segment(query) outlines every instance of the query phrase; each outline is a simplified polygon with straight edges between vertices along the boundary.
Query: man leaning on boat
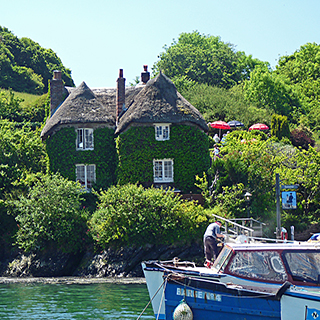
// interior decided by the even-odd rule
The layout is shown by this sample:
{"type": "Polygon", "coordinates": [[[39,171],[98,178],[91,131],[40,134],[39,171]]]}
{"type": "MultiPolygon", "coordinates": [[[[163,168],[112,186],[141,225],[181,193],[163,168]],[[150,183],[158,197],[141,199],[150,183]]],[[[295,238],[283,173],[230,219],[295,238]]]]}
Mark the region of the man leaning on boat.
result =
{"type": "Polygon", "coordinates": [[[222,238],[222,240],[225,236],[224,235],[220,233],[220,228],[222,224],[219,220],[215,222],[210,224],[207,228],[205,232],[203,237],[205,258],[206,258],[205,266],[209,268],[213,265],[213,263],[212,258],[216,259],[218,255],[217,238],[222,238]]]}

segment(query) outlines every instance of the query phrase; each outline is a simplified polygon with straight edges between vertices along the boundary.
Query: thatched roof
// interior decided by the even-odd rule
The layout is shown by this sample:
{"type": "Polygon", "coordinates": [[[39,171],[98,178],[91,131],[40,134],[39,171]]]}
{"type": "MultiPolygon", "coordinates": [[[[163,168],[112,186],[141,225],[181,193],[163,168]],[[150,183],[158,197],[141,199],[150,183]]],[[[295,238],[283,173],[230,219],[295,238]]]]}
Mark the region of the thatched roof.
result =
{"type": "Polygon", "coordinates": [[[150,124],[157,123],[165,123],[194,124],[200,127],[202,130],[207,131],[208,127],[200,112],[178,93],[172,81],[164,75],[160,73],[158,76],[151,80],[144,86],[126,87],[125,94],[125,105],[127,110],[119,119],[117,129],[116,126],[116,88],[103,88],[91,89],[83,82],[76,88],[66,88],[69,95],[48,120],[41,133],[41,138],[44,140],[51,134],[60,129],[63,125],[84,124],[92,123],[95,124],[104,124],[108,126],[116,128],[116,133],[120,133],[127,129],[129,125],[136,123],[146,123],[150,124]]]}
{"type": "Polygon", "coordinates": [[[177,90],[172,81],[163,74],[161,72],[158,76],[149,81],[135,97],[130,105],[125,105],[129,108],[122,116],[116,129],[116,133],[122,133],[130,124],[147,123],[151,124],[156,123],[194,124],[200,127],[203,131],[208,131],[208,127],[204,119],[198,110],[189,103],[177,90]]]}
{"type": "MultiPolygon", "coordinates": [[[[44,139],[53,132],[59,129],[59,125],[74,124],[97,123],[105,124],[114,128],[117,120],[115,119],[116,113],[115,105],[116,105],[116,88],[106,88],[90,89],[84,81],[76,88],[66,88],[69,95],[66,99],[57,109],[47,122],[41,133],[41,138],[44,139]]],[[[126,103],[130,104],[133,98],[141,89],[132,87],[126,90],[126,103]]]]}

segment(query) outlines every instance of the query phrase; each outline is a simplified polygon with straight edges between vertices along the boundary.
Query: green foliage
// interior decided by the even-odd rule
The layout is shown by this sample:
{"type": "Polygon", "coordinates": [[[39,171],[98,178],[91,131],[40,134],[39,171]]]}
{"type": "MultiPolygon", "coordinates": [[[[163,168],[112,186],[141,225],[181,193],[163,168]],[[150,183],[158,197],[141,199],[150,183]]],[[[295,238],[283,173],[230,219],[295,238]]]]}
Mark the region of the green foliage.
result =
{"type": "Polygon", "coordinates": [[[105,189],[115,183],[115,172],[117,165],[116,149],[114,139],[114,130],[107,128],[99,128],[94,130],[94,150],[76,151],[76,132],[75,128],[66,128],[59,131],[46,140],[46,148],[49,158],[49,170],[52,172],[58,172],[63,176],[73,181],[76,179],[76,164],[95,164],[97,180],[95,187],[105,189]]]}
{"type": "Polygon", "coordinates": [[[205,133],[194,127],[182,125],[172,125],[170,129],[170,140],[164,141],[156,141],[155,136],[154,127],[134,127],[122,134],[117,139],[117,146],[119,158],[118,177],[118,181],[121,185],[129,183],[140,183],[147,187],[153,185],[153,159],[173,159],[174,165],[174,186],[178,188],[184,192],[197,191],[194,185],[195,181],[195,176],[207,171],[210,165],[210,159],[208,149],[208,138],[205,133]]]}
{"type": "Polygon", "coordinates": [[[27,38],[18,38],[10,31],[4,27],[0,27],[0,35],[3,39],[0,43],[0,88],[11,88],[16,91],[40,94],[47,92],[48,88],[48,81],[52,76],[54,70],[61,70],[62,74],[62,78],[67,86],[74,86],[70,70],[64,67],[59,57],[50,49],[43,48],[37,43],[27,38]]]}
{"type": "Polygon", "coordinates": [[[38,125],[43,121],[45,117],[45,113],[46,95],[38,96],[28,94],[34,98],[30,102],[24,103],[23,97],[27,95],[17,94],[10,89],[8,90],[0,90],[0,118],[5,119],[16,122],[30,122],[34,123],[38,125]]]}
{"type": "Polygon", "coordinates": [[[191,33],[181,33],[178,39],[178,41],[174,40],[170,47],[164,45],[164,51],[159,56],[160,60],[153,65],[153,73],[157,74],[160,70],[175,82],[176,79],[184,78],[187,81],[193,81],[199,83],[203,83],[208,85],[229,88],[236,84],[242,80],[248,78],[250,72],[256,65],[263,64],[262,62],[249,56],[245,56],[244,52],[236,52],[232,44],[222,42],[220,38],[208,35],[202,35],[196,30],[191,33]]]}
{"type": "Polygon", "coordinates": [[[141,186],[129,184],[127,185],[110,187],[107,191],[103,191],[98,195],[99,199],[99,208],[93,215],[90,221],[90,230],[94,239],[101,248],[105,249],[109,246],[139,245],[154,244],[189,244],[202,238],[203,232],[207,224],[207,217],[203,215],[203,211],[202,207],[192,202],[187,202],[183,201],[172,192],[153,188],[145,189],[141,186]]]}
{"type": "Polygon", "coordinates": [[[16,237],[16,244],[26,251],[35,251],[42,250],[46,248],[54,248],[65,252],[76,253],[84,248],[87,238],[87,226],[86,222],[87,218],[87,214],[80,207],[81,195],[83,191],[79,184],[70,181],[58,175],[42,176],[39,180],[30,190],[28,194],[13,202],[15,209],[16,218],[19,228],[16,237]]]}
{"type": "Polygon", "coordinates": [[[295,152],[291,154],[281,166],[279,172],[281,179],[287,183],[285,184],[298,184],[299,188],[297,191],[297,209],[285,214],[284,223],[295,220],[299,224],[310,225],[310,223],[315,223],[320,222],[320,214],[319,210],[320,192],[320,153],[313,148],[311,147],[307,150],[295,148],[295,152]]]}
{"type": "Polygon", "coordinates": [[[227,143],[221,148],[222,158],[213,162],[210,172],[212,176],[214,190],[213,194],[214,198],[214,203],[221,205],[221,198],[220,194],[232,194],[236,194],[234,201],[235,205],[229,203],[227,207],[231,216],[239,216],[243,209],[240,203],[242,200],[238,190],[248,190],[253,194],[251,207],[252,217],[266,219],[272,215],[274,199],[274,193],[275,173],[277,169],[287,156],[278,148],[276,148],[272,140],[267,140],[265,133],[252,131],[252,132],[239,131],[228,134],[227,143]],[[244,189],[239,188],[242,184],[244,189]],[[237,210],[237,204],[239,204],[239,208],[237,210]]]}
{"type": "Polygon", "coordinates": [[[226,186],[222,187],[222,192],[217,195],[216,202],[220,209],[219,215],[228,218],[242,218],[246,215],[245,210],[246,210],[245,206],[244,193],[244,185],[241,183],[230,186],[226,186]]]}
{"type": "Polygon", "coordinates": [[[271,135],[276,137],[280,140],[283,138],[290,138],[290,132],[288,120],[286,116],[283,116],[275,114],[272,116],[271,125],[271,135]]]}
{"type": "Polygon", "coordinates": [[[258,66],[251,74],[250,79],[245,81],[244,89],[245,97],[247,100],[255,104],[260,108],[264,108],[281,115],[285,115],[289,117],[293,120],[292,113],[302,112],[299,100],[286,78],[276,74],[265,67],[258,66]]]}
{"type": "Polygon", "coordinates": [[[319,70],[320,56],[320,45],[315,43],[308,43],[302,46],[291,55],[281,57],[275,71],[276,74],[286,79],[295,93],[299,98],[301,104],[306,111],[306,115],[300,114],[298,123],[301,122],[310,127],[319,130],[320,128],[320,107],[319,103],[320,97],[320,74],[319,70]]]}
{"type": "Polygon", "coordinates": [[[0,199],[4,199],[6,193],[11,194],[14,190],[19,189],[19,181],[23,180],[25,176],[31,173],[43,172],[45,169],[45,152],[39,136],[40,132],[31,130],[26,127],[19,129],[16,128],[14,124],[7,121],[1,121],[0,124],[0,199]]]}
{"type": "Polygon", "coordinates": [[[211,203],[211,198],[209,188],[209,184],[207,176],[207,175],[204,171],[203,176],[200,176],[196,175],[196,179],[195,186],[199,188],[201,191],[201,195],[202,195],[205,202],[205,207],[209,207],[211,203]]]}
{"type": "Polygon", "coordinates": [[[251,124],[261,122],[266,123],[270,123],[270,113],[266,109],[258,108],[244,99],[243,86],[239,85],[228,90],[224,88],[215,87],[205,84],[198,84],[196,83],[191,86],[187,86],[186,88],[181,88],[179,91],[189,102],[199,110],[207,122],[212,122],[218,119],[226,121],[237,120],[242,122],[248,128],[251,124]]]}

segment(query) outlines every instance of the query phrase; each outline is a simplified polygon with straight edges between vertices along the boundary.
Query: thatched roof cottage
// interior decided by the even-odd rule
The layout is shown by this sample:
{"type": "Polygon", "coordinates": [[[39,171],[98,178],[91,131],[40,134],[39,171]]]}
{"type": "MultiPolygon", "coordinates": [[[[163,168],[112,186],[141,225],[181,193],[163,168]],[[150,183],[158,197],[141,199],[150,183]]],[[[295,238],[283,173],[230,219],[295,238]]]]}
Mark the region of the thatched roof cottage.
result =
{"type": "Polygon", "coordinates": [[[141,77],[141,81],[137,86],[126,87],[122,69],[120,70],[116,88],[89,88],[84,81],[76,88],[64,87],[59,70],[54,72],[54,76],[50,83],[50,115],[41,133],[42,140],[46,141],[50,162],[51,170],[60,172],[64,175],[79,181],[87,188],[91,188],[94,183],[104,187],[116,182],[129,183],[140,183],[146,186],[153,185],[178,188],[184,188],[178,181],[186,178],[179,178],[179,172],[173,168],[180,168],[188,170],[192,175],[199,174],[208,168],[209,158],[208,150],[198,150],[195,144],[200,141],[188,141],[188,133],[194,138],[195,131],[205,140],[208,127],[200,112],[194,107],[179,93],[171,80],[161,73],[151,80],[145,65],[141,77]],[[195,158],[195,152],[205,153],[205,162],[195,171],[181,164],[187,160],[176,152],[183,149],[185,154],[192,150],[192,157],[195,158]],[[183,133],[185,139],[181,139],[182,127],[187,133],[183,133]],[[137,163],[137,155],[144,157],[137,163]],[[144,139],[136,141],[141,134],[144,139]],[[130,173],[127,169],[130,161],[130,173]],[[115,139],[118,145],[116,150],[115,139]]]}

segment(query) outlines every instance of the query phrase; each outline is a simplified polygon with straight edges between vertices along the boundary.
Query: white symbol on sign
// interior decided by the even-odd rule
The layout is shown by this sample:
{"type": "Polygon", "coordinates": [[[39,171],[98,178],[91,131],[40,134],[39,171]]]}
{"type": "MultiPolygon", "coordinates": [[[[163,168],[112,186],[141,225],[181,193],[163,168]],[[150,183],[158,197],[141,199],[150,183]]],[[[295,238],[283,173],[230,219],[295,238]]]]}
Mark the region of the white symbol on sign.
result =
{"type": "Polygon", "coordinates": [[[315,319],[317,319],[319,315],[318,314],[315,310],[312,314],[312,317],[315,319]]]}

